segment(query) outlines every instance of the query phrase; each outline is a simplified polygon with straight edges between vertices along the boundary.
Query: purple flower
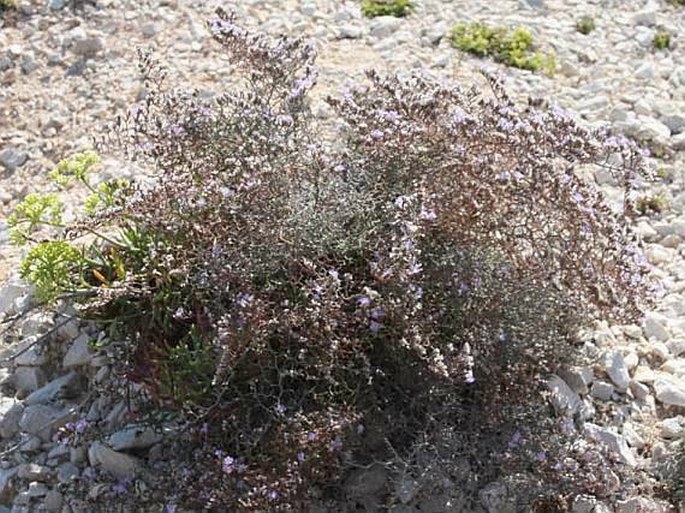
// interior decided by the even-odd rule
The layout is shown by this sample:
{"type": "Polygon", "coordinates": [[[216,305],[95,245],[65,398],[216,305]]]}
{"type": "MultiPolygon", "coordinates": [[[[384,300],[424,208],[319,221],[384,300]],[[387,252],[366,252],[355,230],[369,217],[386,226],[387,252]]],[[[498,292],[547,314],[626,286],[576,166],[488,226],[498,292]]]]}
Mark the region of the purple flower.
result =
{"type": "Polygon", "coordinates": [[[370,317],[375,320],[380,320],[384,318],[385,314],[383,310],[379,307],[372,309],[370,312],[370,317]]]}
{"type": "Polygon", "coordinates": [[[131,479],[130,478],[126,478],[120,481],[112,487],[113,492],[117,495],[124,495],[128,492],[128,488],[131,483],[131,479]]]}
{"type": "Polygon", "coordinates": [[[417,262],[413,262],[408,266],[407,270],[407,274],[411,276],[414,275],[419,274],[422,270],[422,265],[417,262]]]}
{"type": "Polygon", "coordinates": [[[371,321],[369,324],[369,329],[374,333],[378,333],[382,327],[382,324],[379,323],[375,321],[371,321]]]}
{"type": "Polygon", "coordinates": [[[168,503],[165,508],[165,513],[176,513],[176,504],[170,503],[168,503]]]}
{"type": "Polygon", "coordinates": [[[421,216],[424,220],[431,221],[435,220],[437,217],[436,213],[432,210],[426,211],[427,210],[422,210],[421,212],[421,216]]]}
{"type": "Polygon", "coordinates": [[[298,451],[297,455],[297,459],[300,463],[304,462],[305,458],[305,455],[303,451],[298,451]]]}
{"type": "Polygon", "coordinates": [[[275,490],[271,490],[270,492],[269,490],[268,496],[269,500],[274,501],[278,499],[278,492],[275,490]]]}
{"type": "Polygon", "coordinates": [[[377,113],[380,118],[390,122],[395,122],[399,120],[399,114],[395,111],[393,110],[389,111],[382,109],[378,109],[377,113]]]}
{"type": "Polygon", "coordinates": [[[295,123],[294,122],[293,118],[289,115],[278,115],[276,118],[276,122],[281,125],[291,126],[295,123]]]}
{"type": "Polygon", "coordinates": [[[88,421],[84,418],[78,420],[75,426],[75,431],[80,434],[84,433],[86,430],[88,426],[88,421]]]}
{"type": "Polygon", "coordinates": [[[367,307],[370,305],[373,300],[369,296],[363,295],[357,299],[357,301],[358,305],[362,307],[367,307]]]}
{"type": "Polygon", "coordinates": [[[227,457],[223,458],[222,465],[222,471],[227,474],[229,475],[234,472],[235,468],[234,467],[234,462],[235,462],[234,458],[230,456],[225,456],[227,457]]]}
{"type": "Polygon", "coordinates": [[[466,384],[471,384],[475,383],[475,378],[473,373],[472,370],[468,370],[465,375],[465,380],[464,380],[466,384]]]}
{"type": "Polygon", "coordinates": [[[307,440],[310,442],[313,442],[317,440],[318,439],[318,435],[317,434],[313,432],[309,432],[307,436],[307,440]]]}
{"type": "Polygon", "coordinates": [[[581,230],[584,236],[588,238],[592,236],[592,229],[590,225],[587,221],[583,221],[581,224],[581,230]]]}
{"type": "Polygon", "coordinates": [[[571,196],[572,200],[577,203],[579,203],[583,201],[585,199],[583,195],[578,192],[574,192],[571,196]]]}
{"type": "Polygon", "coordinates": [[[536,458],[537,456],[538,461],[542,462],[546,461],[546,455],[545,451],[541,451],[537,453],[536,458]]]}
{"type": "Polygon", "coordinates": [[[356,430],[357,435],[361,436],[365,431],[365,426],[361,423],[357,425],[356,430]]]}
{"type": "Polygon", "coordinates": [[[185,130],[181,125],[177,124],[173,124],[170,130],[173,135],[177,136],[182,135],[185,131],[185,130]]]}
{"type": "Polygon", "coordinates": [[[283,404],[279,403],[274,407],[275,412],[279,415],[283,415],[287,409],[283,404]]]}
{"type": "Polygon", "coordinates": [[[511,449],[517,447],[520,443],[522,439],[522,435],[521,435],[520,431],[517,430],[513,435],[511,439],[508,444],[508,447],[511,449]]]}
{"type": "Polygon", "coordinates": [[[382,139],[384,135],[384,132],[378,129],[373,129],[369,134],[369,135],[372,139],[377,140],[382,139]]]}
{"type": "Polygon", "coordinates": [[[242,293],[237,296],[236,300],[236,304],[238,304],[241,308],[245,308],[253,299],[254,295],[247,293],[242,293]]]}

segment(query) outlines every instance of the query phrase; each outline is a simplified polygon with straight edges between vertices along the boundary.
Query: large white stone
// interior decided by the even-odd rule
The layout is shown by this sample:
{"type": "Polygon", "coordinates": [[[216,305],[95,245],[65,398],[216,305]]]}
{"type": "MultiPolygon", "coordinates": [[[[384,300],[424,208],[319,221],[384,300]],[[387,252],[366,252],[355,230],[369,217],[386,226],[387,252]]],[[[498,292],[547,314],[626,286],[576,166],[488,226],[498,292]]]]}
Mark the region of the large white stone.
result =
{"type": "Polygon", "coordinates": [[[63,398],[68,396],[76,389],[78,382],[78,376],[74,371],[53,380],[39,389],[31,393],[24,401],[26,405],[30,405],[50,402],[59,397],[63,398]]]}
{"type": "Polygon", "coordinates": [[[123,454],[115,451],[100,442],[96,441],[90,447],[88,451],[88,458],[92,466],[99,466],[119,479],[130,478],[134,478],[142,469],[141,463],[138,459],[126,454],[123,454]]]}
{"type": "Polygon", "coordinates": [[[614,428],[607,428],[591,423],[586,423],[584,427],[585,433],[588,438],[599,441],[605,445],[612,451],[617,454],[623,463],[632,466],[637,466],[637,461],[635,456],[630,449],[624,437],[616,432],[614,428]]]}
{"type": "Polygon", "coordinates": [[[551,402],[557,414],[565,416],[573,416],[579,413],[585,413],[585,406],[579,395],[573,390],[569,386],[562,378],[557,375],[552,375],[546,384],[551,393],[551,402]]]}
{"type": "Polygon", "coordinates": [[[645,315],[643,323],[643,330],[645,335],[648,339],[652,339],[663,342],[667,341],[669,339],[670,335],[667,328],[667,318],[659,313],[651,312],[645,315]]]}
{"type": "Polygon", "coordinates": [[[89,346],[90,338],[87,334],[83,333],[74,340],[74,341],[65,355],[63,361],[63,367],[67,369],[89,364],[92,357],[91,350],[89,346]]]}
{"type": "Polygon", "coordinates": [[[663,438],[671,439],[676,438],[682,438],[685,434],[685,429],[684,420],[682,416],[678,416],[676,417],[668,418],[661,421],[660,426],[660,433],[663,438]]]}
{"type": "Polygon", "coordinates": [[[613,351],[615,352],[605,354],[604,363],[605,370],[614,384],[615,384],[619,391],[624,392],[627,390],[630,380],[628,369],[623,356],[620,351],[613,351]]]}
{"type": "Polygon", "coordinates": [[[132,425],[112,434],[108,439],[108,444],[112,449],[117,451],[148,448],[161,440],[162,436],[149,427],[132,425]]]}
{"type": "Polygon", "coordinates": [[[679,406],[685,406],[685,385],[682,381],[661,376],[654,381],[654,387],[656,399],[666,405],[679,406]]]}

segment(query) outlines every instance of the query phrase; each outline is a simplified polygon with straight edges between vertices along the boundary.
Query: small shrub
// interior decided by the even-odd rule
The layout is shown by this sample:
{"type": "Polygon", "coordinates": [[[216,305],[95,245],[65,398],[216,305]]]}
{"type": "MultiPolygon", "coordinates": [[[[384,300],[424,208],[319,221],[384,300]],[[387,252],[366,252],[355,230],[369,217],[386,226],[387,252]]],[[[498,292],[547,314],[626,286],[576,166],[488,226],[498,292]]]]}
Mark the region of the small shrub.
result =
{"type": "Polygon", "coordinates": [[[453,28],[450,38],[451,44],[457,49],[480,56],[492,56],[496,60],[510,66],[533,71],[542,70],[549,74],[553,74],[556,68],[556,60],[553,53],[543,54],[539,52],[533,52],[533,37],[530,31],[522,27],[516,27],[511,34],[504,28],[494,28],[482,23],[461,23],[453,28]]]}
{"type": "Polygon", "coordinates": [[[0,13],[16,8],[17,4],[17,0],[0,0],[0,13]]]}
{"type": "Polygon", "coordinates": [[[636,202],[636,209],[639,214],[644,215],[657,214],[666,211],[669,207],[669,201],[667,197],[662,191],[658,193],[643,195],[638,198],[636,202]]]}
{"type": "Polygon", "coordinates": [[[362,0],[361,9],[363,15],[367,17],[388,16],[403,17],[409,14],[414,8],[411,0],[362,0]]]}
{"type": "Polygon", "coordinates": [[[670,33],[663,31],[659,31],[654,35],[653,42],[653,47],[656,49],[661,50],[670,48],[670,44],[671,38],[670,33]]]}
{"type": "MultiPolygon", "coordinates": [[[[382,77],[370,71],[368,83],[329,103],[346,126],[332,147],[312,122],[305,98],[316,81],[314,48],[298,38],[273,41],[236,26],[234,16],[219,10],[209,26],[215,40],[247,76],[244,87],[207,99],[166,87],[163,71],[149,53],[141,52],[141,68],[149,95],[115,123],[97,147],[138,159],[157,172],[155,183],[93,188],[87,178],[93,157],[75,157],[53,174],[56,181],[77,180],[95,196],[92,213],[40,248],[69,258],[28,258],[26,277],[38,283],[54,280],[50,295],[78,291],[82,315],[105,322],[110,334],[105,350],[112,356],[116,376],[143,389],[155,408],[182,416],[191,427],[166,485],[177,504],[194,511],[305,511],[314,494],[334,499],[350,469],[379,461],[391,466],[406,460],[421,468],[421,453],[449,463],[457,449],[472,458],[471,485],[527,471],[531,481],[555,490],[554,469],[530,470],[543,450],[550,461],[562,461],[569,445],[550,438],[539,418],[545,404],[540,385],[547,374],[576,357],[577,331],[595,317],[634,321],[649,302],[651,282],[627,221],[635,213],[629,192],[638,175],[650,176],[637,145],[606,132],[581,128],[562,108],[518,109],[495,76],[485,74],[489,93],[436,82],[420,75],[382,77]],[[603,163],[617,152],[623,167],[609,169],[626,190],[623,213],[613,212],[593,185],[574,173],[574,164],[603,163]],[[511,456],[510,436],[518,427],[525,432],[526,449],[511,456]]],[[[49,200],[35,201],[17,212],[15,228],[27,221],[19,239],[30,240],[41,221],[64,228],[52,215],[60,210],[49,200]]],[[[592,465],[607,465],[599,456],[592,465]]]]}
{"type": "Polygon", "coordinates": [[[594,31],[596,27],[594,19],[590,16],[583,16],[576,21],[576,30],[583,35],[587,35],[594,31]]]}

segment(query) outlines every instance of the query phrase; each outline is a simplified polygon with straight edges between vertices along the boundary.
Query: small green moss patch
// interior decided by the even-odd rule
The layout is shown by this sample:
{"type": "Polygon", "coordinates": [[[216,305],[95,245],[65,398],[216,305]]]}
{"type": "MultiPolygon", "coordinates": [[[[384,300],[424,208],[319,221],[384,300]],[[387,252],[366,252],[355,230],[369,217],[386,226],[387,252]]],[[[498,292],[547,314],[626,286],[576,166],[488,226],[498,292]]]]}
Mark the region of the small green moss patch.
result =
{"type": "Polygon", "coordinates": [[[363,0],[361,6],[362,14],[367,17],[388,16],[403,17],[407,15],[413,10],[414,6],[410,0],[363,0]]]}

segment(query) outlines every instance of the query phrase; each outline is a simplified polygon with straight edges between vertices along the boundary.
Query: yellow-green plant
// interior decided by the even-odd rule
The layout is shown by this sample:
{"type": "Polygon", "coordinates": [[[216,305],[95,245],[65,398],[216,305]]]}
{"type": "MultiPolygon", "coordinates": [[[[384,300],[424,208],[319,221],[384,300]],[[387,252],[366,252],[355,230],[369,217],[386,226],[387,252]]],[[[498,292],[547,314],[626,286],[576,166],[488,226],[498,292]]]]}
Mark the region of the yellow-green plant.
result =
{"type": "MultiPolygon", "coordinates": [[[[123,280],[126,273],[121,251],[134,247],[124,228],[115,238],[85,226],[81,227],[84,232],[95,236],[95,241],[87,244],[76,244],[59,237],[49,240],[36,241],[33,234],[42,229],[64,229],[66,225],[63,220],[64,205],[55,193],[41,194],[32,193],[27,195],[9,216],[10,240],[17,246],[35,242],[20,265],[20,276],[36,286],[38,300],[49,303],[61,294],[96,285],[108,284],[111,279],[123,280]],[[108,246],[105,251],[101,246],[104,242],[108,246]]],[[[91,217],[99,207],[113,208],[123,193],[130,190],[126,180],[112,180],[95,187],[89,181],[90,170],[100,161],[96,153],[87,151],[60,162],[55,170],[49,173],[49,177],[59,186],[63,187],[74,181],[85,185],[92,194],[86,199],[84,212],[91,217]]]]}
{"type": "Polygon", "coordinates": [[[460,50],[480,56],[491,56],[496,60],[512,67],[534,71],[541,70],[551,75],[556,70],[556,57],[552,51],[546,54],[533,50],[534,46],[532,33],[524,27],[517,27],[511,33],[506,29],[498,27],[491,27],[486,24],[477,22],[475,23],[461,23],[454,27],[450,36],[451,45],[460,50]]]}
{"type": "Polygon", "coordinates": [[[653,41],[653,45],[655,49],[661,50],[670,48],[670,34],[665,31],[658,31],[654,36],[653,41]]]}
{"type": "Polygon", "coordinates": [[[407,15],[413,10],[414,6],[410,0],[363,0],[361,6],[362,14],[367,17],[388,16],[403,17],[407,15]]]}

